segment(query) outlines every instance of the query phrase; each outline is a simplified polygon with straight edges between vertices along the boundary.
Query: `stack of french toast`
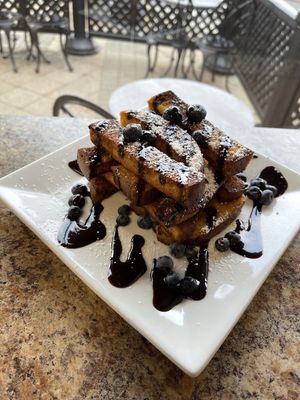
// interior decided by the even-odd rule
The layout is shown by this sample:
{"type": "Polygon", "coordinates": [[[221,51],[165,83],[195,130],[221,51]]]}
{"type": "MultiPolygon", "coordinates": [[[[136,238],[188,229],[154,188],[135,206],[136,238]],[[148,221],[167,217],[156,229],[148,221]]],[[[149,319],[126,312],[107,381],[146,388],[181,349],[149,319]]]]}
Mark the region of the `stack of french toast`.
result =
{"type": "Polygon", "coordinates": [[[172,91],[166,91],[148,99],[148,110],[136,111],[121,111],[120,122],[113,120],[100,121],[90,125],[90,137],[94,147],[79,149],[77,157],[78,164],[83,174],[89,181],[92,203],[99,203],[120,190],[130,202],[131,208],[139,215],[149,215],[154,222],[154,227],[158,240],[166,244],[174,242],[197,245],[204,243],[224,229],[238,216],[245,201],[243,180],[238,176],[246,167],[253,155],[251,151],[225,134],[206,119],[205,112],[201,106],[187,104],[176,96],[172,91]]]}

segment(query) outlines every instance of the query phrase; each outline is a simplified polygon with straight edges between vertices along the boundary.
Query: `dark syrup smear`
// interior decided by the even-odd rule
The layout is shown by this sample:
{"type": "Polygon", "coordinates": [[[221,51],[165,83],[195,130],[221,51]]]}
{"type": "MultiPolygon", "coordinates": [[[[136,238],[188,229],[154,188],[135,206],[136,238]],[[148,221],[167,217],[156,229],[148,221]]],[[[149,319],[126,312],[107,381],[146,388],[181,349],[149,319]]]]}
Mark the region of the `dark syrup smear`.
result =
{"type": "Polygon", "coordinates": [[[236,227],[235,231],[241,235],[241,242],[236,245],[231,245],[230,249],[236,253],[245,257],[254,259],[262,256],[263,252],[263,247],[261,231],[261,216],[262,206],[254,203],[251,213],[249,218],[247,227],[245,227],[241,220],[238,219],[236,222],[236,227]]]}
{"type": "Polygon", "coordinates": [[[206,296],[208,279],[209,259],[208,246],[207,244],[201,247],[199,251],[198,258],[193,258],[189,259],[189,263],[186,272],[185,276],[190,276],[198,280],[199,284],[198,289],[193,292],[189,297],[194,300],[201,300],[206,296]]]}
{"type": "Polygon", "coordinates": [[[268,185],[271,185],[276,187],[278,191],[277,196],[277,197],[281,195],[287,190],[288,186],[288,184],[282,173],[272,166],[268,166],[262,170],[259,176],[259,177],[267,181],[268,185]]]}
{"type": "MultiPolygon", "coordinates": [[[[154,259],[154,266],[152,274],[153,284],[153,305],[157,310],[165,312],[170,310],[182,301],[184,297],[179,290],[171,288],[165,283],[165,278],[169,272],[156,268],[156,259],[154,259]]],[[[188,296],[189,298],[195,300],[200,300],[206,297],[208,276],[208,268],[209,264],[208,259],[208,252],[207,245],[205,245],[200,248],[198,255],[193,258],[188,259],[189,263],[185,275],[198,280],[199,284],[196,290],[188,296]]]]}
{"type": "Polygon", "coordinates": [[[120,288],[124,288],[129,286],[133,283],[146,272],[147,268],[143,255],[141,250],[145,242],[144,238],[139,235],[133,235],[131,242],[131,247],[126,261],[122,262],[120,259],[122,252],[122,245],[120,239],[118,230],[118,226],[116,226],[112,241],[112,252],[109,269],[108,276],[108,280],[112,285],[120,288]]]}
{"type": "Polygon", "coordinates": [[[84,225],[79,224],[77,221],[73,221],[67,218],[63,222],[58,233],[58,237],[57,237],[59,244],[64,247],[71,248],[79,248],[87,245],[104,238],[106,234],[106,229],[103,223],[99,219],[100,214],[103,210],[103,206],[100,204],[93,206],[89,215],[84,225]]]}
{"type": "MultiPolygon", "coordinates": [[[[238,219],[236,222],[236,227],[235,231],[241,235],[241,243],[234,246],[230,245],[230,249],[238,254],[248,258],[258,258],[262,256],[263,252],[263,247],[261,229],[261,215],[263,206],[257,202],[254,201],[247,227],[245,227],[242,221],[238,219]]],[[[272,166],[268,166],[261,171],[259,177],[266,180],[268,184],[276,187],[278,191],[277,196],[282,195],[288,187],[288,184],[282,173],[272,166]]]]}
{"type": "Polygon", "coordinates": [[[82,176],[83,176],[83,175],[78,164],[77,160],[72,160],[74,161],[70,161],[68,164],[69,167],[75,172],[82,176]]]}

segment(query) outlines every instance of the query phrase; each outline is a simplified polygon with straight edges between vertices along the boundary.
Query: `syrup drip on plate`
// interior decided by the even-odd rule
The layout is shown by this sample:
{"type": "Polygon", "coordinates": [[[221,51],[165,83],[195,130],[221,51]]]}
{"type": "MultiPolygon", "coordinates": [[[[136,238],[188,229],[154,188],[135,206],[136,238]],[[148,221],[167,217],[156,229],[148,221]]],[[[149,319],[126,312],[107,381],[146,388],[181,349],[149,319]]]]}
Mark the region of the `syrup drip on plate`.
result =
{"type": "Polygon", "coordinates": [[[237,225],[235,231],[241,235],[241,242],[236,245],[231,245],[230,249],[238,254],[248,258],[258,258],[262,256],[263,252],[263,247],[261,231],[261,216],[262,206],[254,203],[249,219],[247,229],[239,219],[236,222],[237,225]]]}
{"type": "MultiPolygon", "coordinates": [[[[238,254],[248,258],[258,258],[262,256],[263,252],[263,247],[261,229],[261,215],[263,207],[259,202],[253,201],[253,205],[247,227],[245,227],[242,221],[238,219],[236,222],[237,225],[235,231],[241,235],[241,242],[235,245],[231,245],[230,249],[238,254]]],[[[288,184],[282,173],[272,166],[268,166],[261,171],[259,177],[267,181],[268,186],[269,185],[275,186],[278,190],[277,197],[285,192],[288,187],[288,184]]]]}
{"type": "Polygon", "coordinates": [[[118,226],[116,226],[112,241],[112,252],[109,269],[108,276],[109,282],[114,286],[121,288],[127,287],[134,283],[134,282],[146,272],[147,268],[143,255],[141,250],[145,242],[144,238],[139,235],[133,235],[131,242],[131,247],[128,256],[127,260],[123,262],[120,259],[122,252],[122,245],[120,239],[118,230],[118,226]]]}
{"type": "MultiPolygon", "coordinates": [[[[160,311],[168,311],[181,302],[185,297],[180,290],[180,285],[175,288],[168,286],[165,279],[170,272],[162,269],[156,268],[156,259],[154,259],[154,265],[152,273],[153,285],[153,304],[156,309],[160,311]]],[[[184,277],[191,277],[197,280],[197,285],[194,291],[188,295],[188,298],[195,300],[201,300],[206,296],[208,275],[208,252],[207,245],[203,245],[200,249],[197,255],[188,259],[188,266],[184,277]]]]}
{"type": "Polygon", "coordinates": [[[78,164],[77,160],[72,160],[74,161],[70,161],[68,164],[68,165],[74,172],[78,173],[78,174],[83,176],[83,175],[78,164]]]}
{"type": "Polygon", "coordinates": [[[100,240],[104,238],[106,234],[106,229],[103,223],[99,219],[100,214],[103,210],[103,206],[100,204],[92,206],[91,212],[86,221],[84,225],[79,224],[77,221],[73,221],[66,217],[61,226],[57,237],[59,244],[64,247],[71,248],[79,248],[87,245],[92,243],[97,240],[100,240]]]}

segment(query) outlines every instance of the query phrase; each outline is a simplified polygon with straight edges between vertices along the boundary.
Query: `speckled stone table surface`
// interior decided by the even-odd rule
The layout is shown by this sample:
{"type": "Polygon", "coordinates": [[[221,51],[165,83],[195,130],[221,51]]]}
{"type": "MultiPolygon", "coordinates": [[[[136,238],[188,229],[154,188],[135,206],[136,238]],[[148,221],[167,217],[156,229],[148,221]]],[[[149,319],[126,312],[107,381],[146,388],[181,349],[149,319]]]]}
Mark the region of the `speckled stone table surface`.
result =
{"type": "MultiPolygon", "coordinates": [[[[187,400],[220,399],[298,399],[300,390],[299,349],[299,282],[300,238],[298,234],[247,310],[202,374],[196,379],[187,377],[86,287],[65,265],[6,208],[0,204],[0,399],[19,399],[23,400],[40,399],[103,399],[107,400],[126,399],[146,400],[182,399],[187,400]]],[[[0,176],[4,175],[25,165],[87,133],[87,121],[81,120],[45,118],[0,116],[0,176]]],[[[232,133],[242,141],[299,171],[300,137],[299,131],[256,129],[232,133]]]]}

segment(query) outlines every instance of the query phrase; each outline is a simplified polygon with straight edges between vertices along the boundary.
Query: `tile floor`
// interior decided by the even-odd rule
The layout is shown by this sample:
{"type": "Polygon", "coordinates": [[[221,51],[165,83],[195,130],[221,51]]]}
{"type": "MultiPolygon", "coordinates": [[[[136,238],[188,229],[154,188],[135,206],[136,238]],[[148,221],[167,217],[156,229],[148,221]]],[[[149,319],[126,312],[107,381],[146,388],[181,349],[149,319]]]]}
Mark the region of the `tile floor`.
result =
{"type": "MultiPolygon", "coordinates": [[[[94,43],[99,47],[100,51],[95,55],[83,57],[70,56],[71,63],[74,68],[74,72],[69,72],[65,63],[60,49],[58,37],[50,34],[41,34],[41,47],[46,55],[51,61],[50,65],[42,63],[39,75],[35,73],[35,62],[26,60],[26,50],[23,33],[18,33],[15,53],[16,63],[20,72],[14,73],[9,59],[0,58],[0,114],[28,115],[51,116],[53,104],[56,98],[63,94],[75,94],[94,102],[107,109],[110,95],[116,88],[133,80],[143,79],[146,69],[146,48],[144,44],[95,38],[94,43]]],[[[231,92],[245,102],[257,117],[238,79],[234,76],[229,79],[231,92]]],[[[168,66],[170,54],[170,48],[162,48],[160,54],[158,65],[154,76],[161,76],[168,66]]],[[[224,77],[219,75],[213,84],[224,89],[224,77]]],[[[92,115],[89,111],[77,109],[76,116],[88,117],[92,115]]],[[[204,82],[211,83],[211,77],[208,71],[204,76],[204,82]]],[[[197,64],[200,69],[201,61],[201,52],[197,56],[197,64]]]]}

